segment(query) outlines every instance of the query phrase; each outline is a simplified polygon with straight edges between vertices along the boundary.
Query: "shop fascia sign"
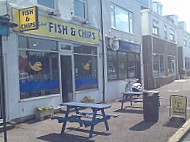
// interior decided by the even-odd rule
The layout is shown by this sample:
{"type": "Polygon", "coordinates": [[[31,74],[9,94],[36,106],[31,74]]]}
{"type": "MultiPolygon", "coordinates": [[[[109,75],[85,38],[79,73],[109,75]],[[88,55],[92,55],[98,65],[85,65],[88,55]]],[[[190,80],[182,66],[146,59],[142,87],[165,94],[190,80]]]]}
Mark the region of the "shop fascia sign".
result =
{"type": "MultiPolygon", "coordinates": [[[[96,29],[89,28],[82,26],[77,25],[63,21],[39,15],[38,18],[38,22],[39,28],[36,30],[24,31],[24,33],[28,33],[30,34],[43,36],[56,38],[74,41],[87,43],[98,44],[99,44],[99,30],[94,30],[96,29]]],[[[17,9],[13,9],[14,22],[16,23],[20,22],[17,19],[18,15],[18,11],[17,9]]],[[[18,27],[13,30],[18,31],[19,31],[18,27]]],[[[26,17],[25,18],[26,20],[26,17]]]]}
{"type": "Polygon", "coordinates": [[[38,8],[36,7],[29,7],[31,8],[20,9],[19,12],[19,30],[22,31],[34,30],[38,29],[39,25],[38,27],[38,8]]]}
{"type": "Polygon", "coordinates": [[[186,110],[187,106],[187,98],[185,96],[175,95],[171,95],[170,98],[170,115],[171,119],[173,117],[182,118],[186,120],[187,114],[187,108],[186,110]]]}

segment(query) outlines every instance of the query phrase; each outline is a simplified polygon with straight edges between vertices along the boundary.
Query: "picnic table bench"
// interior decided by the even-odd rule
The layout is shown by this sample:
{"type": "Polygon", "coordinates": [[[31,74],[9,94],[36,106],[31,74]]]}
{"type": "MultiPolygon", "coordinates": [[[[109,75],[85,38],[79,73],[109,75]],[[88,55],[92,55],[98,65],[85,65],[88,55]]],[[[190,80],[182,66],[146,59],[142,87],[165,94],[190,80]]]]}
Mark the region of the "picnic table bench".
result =
{"type": "Polygon", "coordinates": [[[54,120],[58,120],[58,123],[63,123],[63,124],[62,128],[61,133],[65,133],[63,132],[65,131],[67,122],[78,122],[80,125],[81,128],[83,125],[86,127],[92,126],[91,127],[89,134],[89,138],[91,138],[93,133],[94,127],[97,124],[104,121],[107,132],[109,129],[108,120],[112,117],[116,117],[119,115],[115,114],[106,114],[104,110],[111,107],[111,105],[107,104],[100,104],[82,103],[72,102],[68,102],[66,103],[59,104],[62,106],[66,106],[67,108],[67,110],[65,114],[65,117],[55,116],[54,116],[50,119],[54,120]],[[91,111],[79,111],[79,108],[90,108],[93,110],[91,111]],[[71,108],[74,108],[76,113],[70,116],[69,115],[71,108]],[[83,118],[89,118],[91,119],[87,119],[83,120],[83,118]]]}
{"type": "Polygon", "coordinates": [[[121,103],[121,109],[123,109],[123,106],[125,102],[130,102],[132,107],[132,102],[138,103],[136,102],[143,102],[143,96],[142,98],[143,92],[132,92],[128,91],[130,92],[124,92],[120,93],[124,96],[122,96],[122,100],[120,101],[121,103]]]}

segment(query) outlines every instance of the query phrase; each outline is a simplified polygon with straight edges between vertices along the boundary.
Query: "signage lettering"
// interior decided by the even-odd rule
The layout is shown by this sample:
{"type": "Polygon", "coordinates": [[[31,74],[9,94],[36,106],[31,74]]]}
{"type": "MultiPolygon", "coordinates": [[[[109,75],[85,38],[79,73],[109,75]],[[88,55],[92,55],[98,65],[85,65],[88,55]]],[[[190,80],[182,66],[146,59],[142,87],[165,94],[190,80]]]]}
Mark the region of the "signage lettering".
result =
{"type": "Polygon", "coordinates": [[[19,23],[20,27],[20,31],[33,30],[38,28],[38,12],[37,7],[30,7],[32,8],[28,8],[20,10],[19,14],[20,16],[19,20],[20,24],[19,23]]]}
{"type": "Polygon", "coordinates": [[[26,33],[32,34],[34,35],[50,37],[63,39],[86,43],[99,44],[99,31],[94,29],[85,27],[78,25],[77,25],[63,21],[50,18],[42,16],[39,16],[39,20],[36,20],[34,15],[37,13],[34,6],[34,8],[29,8],[21,10],[20,11],[16,9],[13,10],[14,20],[15,23],[20,23],[20,25],[19,29],[17,28],[14,29],[17,31],[23,31],[26,33]],[[39,27],[38,29],[34,29],[37,27],[39,27]],[[20,19],[19,17],[20,14],[20,19]]]}

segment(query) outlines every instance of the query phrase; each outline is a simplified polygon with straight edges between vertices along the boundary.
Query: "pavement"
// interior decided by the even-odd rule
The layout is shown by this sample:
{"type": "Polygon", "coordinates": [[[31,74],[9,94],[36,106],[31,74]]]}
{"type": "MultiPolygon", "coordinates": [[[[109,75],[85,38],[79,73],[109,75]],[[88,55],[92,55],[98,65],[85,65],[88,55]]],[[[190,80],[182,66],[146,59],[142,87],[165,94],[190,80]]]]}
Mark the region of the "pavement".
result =
{"type": "MultiPolygon", "coordinates": [[[[156,89],[160,92],[161,100],[161,105],[159,109],[159,118],[158,122],[148,122],[144,121],[143,114],[143,107],[142,103],[135,103],[131,108],[130,103],[124,103],[124,109],[120,111],[121,104],[118,99],[114,100],[111,102],[107,102],[107,104],[111,104],[113,106],[111,108],[104,110],[108,113],[114,113],[120,115],[116,118],[112,118],[108,121],[110,128],[109,132],[105,130],[105,126],[102,122],[94,127],[94,133],[92,138],[88,138],[90,128],[79,127],[79,124],[75,123],[67,123],[66,131],[65,134],[60,134],[61,129],[62,125],[55,120],[48,119],[41,121],[37,121],[33,120],[23,123],[18,124],[14,124],[14,128],[9,129],[7,132],[8,142],[96,142],[157,142],[161,142],[190,141],[190,131],[189,133],[190,125],[190,120],[186,121],[186,123],[182,122],[178,123],[169,121],[169,115],[170,95],[182,95],[187,96],[187,100],[190,101],[190,89],[189,85],[190,83],[190,79],[186,79],[184,80],[177,80],[160,88],[156,89]]],[[[187,111],[187,118],[190,119],[190,105],[188,102],[187,111]]],[[[0,142],[4,140],[2,131],[0,134],[0,142]]],[[[58,113],[54,115],[64,116],[64,113],[58,113]]]]}

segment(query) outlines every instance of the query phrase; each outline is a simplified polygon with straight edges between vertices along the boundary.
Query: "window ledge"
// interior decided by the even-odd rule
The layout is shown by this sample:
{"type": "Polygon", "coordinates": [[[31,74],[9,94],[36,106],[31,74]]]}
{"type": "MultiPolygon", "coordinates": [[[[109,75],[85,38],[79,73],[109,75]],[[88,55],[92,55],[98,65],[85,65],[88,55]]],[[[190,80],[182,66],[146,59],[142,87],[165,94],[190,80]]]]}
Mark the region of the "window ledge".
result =
{"type": "Polygon", "coordinates": [[[19,100],[20,103],[24,102],[33,101],[37,100],[50,98],[55,97],[59,97],[61,95],[59,94],[53,94],[55,95],[50,95],[37,97],[30,98],[19,100]]]}
{"type": "Polygon", "coordinates": [[[73,20],[79,22],[83,24],[89,24],[90,23],[87,19],[78,17],[77,16],[73,16],[72,19],[73,20]]]}
{"type": "Polygon", "coordinates": [[[76,94],[84,93],[88,92],[97,91],[100,89],[96,88],[94,89],[90,89],[78,91],[76,91],[76,94]]]}
{"type": "Polygon", "coordinates": [[[49,15],[56,16],[60,16],[61,15],[60,11],[56,8],[54,9],[40,5],[37,5],[37,6],[39,9],[39,11],[45,12],[49,15]]]}
{"type": "Polygon", "coordinates": [[[120,30],[114,27],[112,27],[110,28],[119,32],[124,32],[122,33],[133,35],[134,37],[134,33],[132,33],[120,30]]]}

